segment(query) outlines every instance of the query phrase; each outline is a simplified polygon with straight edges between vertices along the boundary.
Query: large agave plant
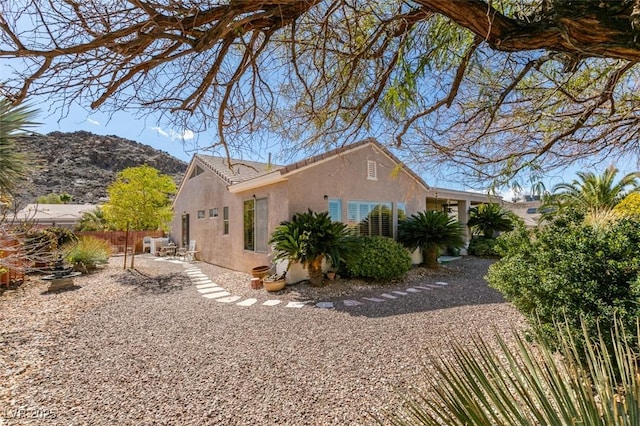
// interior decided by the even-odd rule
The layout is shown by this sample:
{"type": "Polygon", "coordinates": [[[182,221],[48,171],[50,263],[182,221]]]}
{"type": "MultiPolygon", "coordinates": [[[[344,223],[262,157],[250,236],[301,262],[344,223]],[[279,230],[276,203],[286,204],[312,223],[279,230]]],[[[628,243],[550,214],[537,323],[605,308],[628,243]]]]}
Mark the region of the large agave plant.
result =
{"type": "Polygon", "coordinates": [[[558,353],[551,349],[540,338],[533,344],[516,334],[514,345],[497,335],[498,348],[494,348],[480,338],[474,339],[470,349],[454,343],[452,359],[437,362],[437,374],[428,378],[432,393],[416,392],[408,396],[404,409],[377,419],[380,424],[406,425],[529,426],[547,425],[568,426],[572,425],[605,426],[640,425],[640,381],[637,361],[639,347],[631,342],[619,321],[611,332],[615,343],[610,353],[602,335],[589,336],[587,328],[583,327],[585,346],[578,345],[572,337],[568,326],[557,326],[560,344],[558,353]],[[581,363],[580,358],[586,359],[586,363],[581,363]]]}

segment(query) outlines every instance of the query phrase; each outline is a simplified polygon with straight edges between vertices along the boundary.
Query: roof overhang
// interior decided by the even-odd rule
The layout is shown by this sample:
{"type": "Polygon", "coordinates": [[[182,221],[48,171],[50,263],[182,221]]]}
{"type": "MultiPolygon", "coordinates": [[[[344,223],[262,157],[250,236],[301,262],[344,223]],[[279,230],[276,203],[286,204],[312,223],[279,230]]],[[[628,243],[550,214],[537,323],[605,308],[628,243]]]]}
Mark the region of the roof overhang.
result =
{"type": "Polygon", "coordinates": [[[465,191],[448,189],[431,187],[427,192],[427,198],[445,199],[452,200],[464,200],[477,203],[501,203],[503,199],[499,196],[465,191]]]}
{"type": "Polygon", "coordinates": [[[229,192],[234,193],[239,193],[251,190],[286,181],[288,179],[283,176],[279,171],[275,171],[270,173],[242,182],[230,185],[228,187],[229,192]]]}

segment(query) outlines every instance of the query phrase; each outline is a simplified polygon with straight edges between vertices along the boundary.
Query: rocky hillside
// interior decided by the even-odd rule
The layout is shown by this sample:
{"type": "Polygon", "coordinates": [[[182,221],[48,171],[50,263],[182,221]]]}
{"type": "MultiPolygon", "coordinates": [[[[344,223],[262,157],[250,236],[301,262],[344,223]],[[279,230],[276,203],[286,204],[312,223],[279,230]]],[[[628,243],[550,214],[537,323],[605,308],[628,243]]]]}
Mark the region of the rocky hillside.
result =
{"type": "Polygon", "coordinates": [[[74,203],[102,203],[107,195],[106,188],[114,180],[116,173],[128,167],[134,167],[145,163],[173,177],[178,185],[186,169],[187,164],[163,151],[129,140],[114,136],[103,136],[81,131],[72,133],[53,132],[46,135],[36,135],[22,136],[16,140],[18,147],[35,165],[30,181],[21,189],[16,198],[20,206],[34,202],[38,196],[54,193],[68,193],[72,195],[74,203]]]}

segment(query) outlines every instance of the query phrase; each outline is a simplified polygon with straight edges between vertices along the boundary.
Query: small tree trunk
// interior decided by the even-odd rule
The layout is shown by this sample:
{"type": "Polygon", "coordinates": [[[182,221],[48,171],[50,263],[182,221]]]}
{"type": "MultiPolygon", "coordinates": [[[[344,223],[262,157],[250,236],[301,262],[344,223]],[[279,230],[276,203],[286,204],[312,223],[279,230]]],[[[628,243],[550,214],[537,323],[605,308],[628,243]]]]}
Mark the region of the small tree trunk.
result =
{"type": "Polygon", "coordinates": [[[322,266],[322,262],[323,256],[320,256],[314,259],[307,265],[309,274],[310,282],[312,286],[321,286],[323,281],[322,266]]]}
{"type": "Polygon", "coordinates": [[[127,223],[127,225],[125,235],[125,239],[124,258],[124,262],[123,269],[126,269],[127,267],[127,259],[128,243],[129,227],[127,223]]]}
{"type": "Polygon", "coordinates": [[[423,252],[423,263],[427,268],[432,269],[440,269],[437,261],[438,257],[438,246],[426,248],[423,252]]]}

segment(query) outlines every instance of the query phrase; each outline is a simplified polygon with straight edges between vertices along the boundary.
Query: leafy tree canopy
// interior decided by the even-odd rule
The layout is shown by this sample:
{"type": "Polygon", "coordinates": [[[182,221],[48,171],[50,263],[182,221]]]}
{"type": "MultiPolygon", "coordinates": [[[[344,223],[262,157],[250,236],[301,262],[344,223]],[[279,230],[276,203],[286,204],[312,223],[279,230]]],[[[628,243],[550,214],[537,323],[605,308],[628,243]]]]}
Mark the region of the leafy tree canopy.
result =
{"type": "Polygon", "coordinates": [[[147,165],[126,168],[118,174],[115,181],[107,188],[109,200],[103,207],[104,215],[108,223],[118,230],[147,230],[166,229],[173,216],[169,196],[176,193],[176,185],[170,176],[160,174],[158,170],[147,165]]]}
{"type": "Polygon", "coordinates": [[[453,0],[277,0],[267,1],[123,0],[67,1],[63,2],[6,0],[0,17],[0,57],[7,58],[14,71],[3,77],[0,93],[18,103],[34,93],[50,97],[64,112],[72,100],[92,107],[155,114],[197,132],[215,132],[205,137],[225,152],[258,149],[260,131],[277,132],[294,146],[322,148],[371,135],[404,148],[407,160],[458,165],[472,177],[508,177],[526,167],[538,174],[545,168],[561,166],[598,154],[600,159],[613,154],[637,155],[640,101],[638,103],[640,0],[609,1],[593,0],[453,0]]]}
{"type": "Polygon", "coordinates": [[[41,204],[70,204],[73,200],[72,194],[64,193],[59,194],[55,193],[51,193],[49,194],[37,197],[37,202],[41,204]]]}
{"type": "Polygon", "coordinates": [[[615,167],[608,167],[600,176],[593,172],[577,172],[578,178],[569,183],[563,182],[554,186],[551,194],[543,198],[543,207],[549,210],[544,216],[548,218],[564,210],[575,209],[584,213],[607,212],[611,210],[629,194],[637,190],[639,183],[639,172],[628,173],[616,182],[618,171],[615,167]]]}
{"type": "Polygon", "coordinates": [[[628,195],[619,203],[615,206],[614,211],[620,215],[623,216],[640,218],[640,192],[633,192],[628,195]]]}

